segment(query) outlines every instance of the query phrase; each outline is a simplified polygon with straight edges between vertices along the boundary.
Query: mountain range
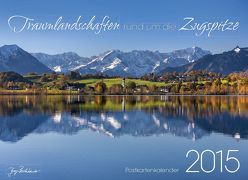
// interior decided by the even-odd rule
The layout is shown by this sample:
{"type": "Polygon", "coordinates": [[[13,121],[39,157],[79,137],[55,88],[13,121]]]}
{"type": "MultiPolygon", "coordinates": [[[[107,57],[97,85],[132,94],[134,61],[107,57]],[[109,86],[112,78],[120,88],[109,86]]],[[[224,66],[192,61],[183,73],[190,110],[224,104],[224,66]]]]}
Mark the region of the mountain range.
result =
{"type": "Polygon", "coordinates": [[[33,53],[32,55],[51,69],[58,72],[78,71],[82,74],[91,74],[102,73],[111,76],[128,76],[139,77],[145,74],[154,72],[156,73],[162,70],[167,67],[175,67],[184,65],[196,61],[200,58],[210,53],[210,51],[203,50],[198,47],[193,47],[180,50],[176,50],[172,52],[168,53],[161,53],[157,51],[148,51],[134,50],[130,52],[123,52],[119,50],[110,50],[96,56],[93,56],[89,58],[81,57],[75,53],[66,53],[54,55],[50,55],[42,53],[33,53]]]}
{"type": "Polygon", "coordinates": [[[30,53],[37,59],[48,67],[56,72],[67,72],[74,69],[74,68],[79,66],[83,64],[88,64],[86,63],[90,62],[90,58],[81,57],[77,54],[73,52],[67,52],[65,53],[53,55],[49,55],[44,53],[30,53]]]}
{"type": "Polygon", "coordinates": [[[248,48],[241,48],[237,47],[230,51],[224,52],[220,54],[216,54],[212,55],[210,54],[203,57],[198,60],[198,61],[194,62],[178,67],[168,67],[161,71],[160,74],[162,74],[166,72],[181,72],[183,73],[195,70],[204,70],[209,72],[213,72],[220,73],[226,75],[227,75],[233,72],[247,72],[248,70],[248,48]]]}
{"type": "Polygon", "coordinates": [[[148,73],[162,74],[166,72],[188,72],[194,70],[204,70],[218,73],[227,74],[234,72],[244,71],[248,71],[248,48],[241,48],[237,47],[232,50],[218,54],[211,54],[210,51],[204,50],[198,47],[193,47],[174,51],[167,53],[162,53],[158,51],[140,50],[134,50],[129,52],[125,52],[118,50],[113,50],[107,51],[96,56],[88,57],[82,57],[73,52],[69,52],[55,55],[50,55],[43,53],[29,53],[16,45],[5,45],[0,48],[0,72],[13,71],[23,75],[31,72],[35,72],[39,74],[46,73],[57,72],[66,73],[70,71],[77,71],[83,74],[93,74],[100,73],[111,76],[119,76],[123,77],[127,76],[136,77],[140,77],[148,73]]]}

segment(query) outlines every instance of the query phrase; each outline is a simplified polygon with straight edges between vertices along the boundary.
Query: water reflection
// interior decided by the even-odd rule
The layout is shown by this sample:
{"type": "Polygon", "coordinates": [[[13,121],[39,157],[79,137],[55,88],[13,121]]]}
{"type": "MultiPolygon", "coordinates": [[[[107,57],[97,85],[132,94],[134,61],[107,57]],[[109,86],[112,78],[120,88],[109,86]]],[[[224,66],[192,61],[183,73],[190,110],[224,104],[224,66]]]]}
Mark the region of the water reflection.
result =
{"type": "Polygon", "coordinates": [[[247,140],[248,130],[248,97],[244,96],[106,96],[12,96],[0,96],[0,139],[3,141],[16,142],[31,133],[46,133],[51,131],[66,134],[74,134],[83,129],[89,129],[113,137],[118,137],[123,135],[142,136],[160,135],[169,133],[174,135],[196,140],[209,135],[214,132],[228,135],[238,139],[242,138],[247,140]]]}

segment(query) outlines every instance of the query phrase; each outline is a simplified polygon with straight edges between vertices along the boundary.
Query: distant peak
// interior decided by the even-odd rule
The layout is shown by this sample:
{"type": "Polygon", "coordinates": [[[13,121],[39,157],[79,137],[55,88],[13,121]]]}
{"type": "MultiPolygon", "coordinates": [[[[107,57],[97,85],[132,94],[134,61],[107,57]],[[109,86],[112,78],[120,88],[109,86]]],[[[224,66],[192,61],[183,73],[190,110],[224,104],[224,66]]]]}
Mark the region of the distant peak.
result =
{"type": "Polygon", "coordinates": [[[20,47],[14,44],[15,45],[5,45],[1,47],[0,48],[0,52],[3,56],[8,57],[8,56],[16,53],[20,51],[21,49],[23,51],[20,47]]]}
{"type": "Polygon", "coordinates": [[[237,45],[235,49],[234,47],[234,51],[237,53],[241,52],[240,51],[239,45],[238,47],[237,45]]]}
{"type": "Polygon", "coordinates": [[[80,56],[76,53],[71,51],[67,52],[61,54],[65,55],[76,56],[80,56]]]}
{"type": "Polygon", "coordinates": [[[197,46],[193,46],[192,49],[195,50],[201,50],[203,49],[197,46]]]}
{"type": "Polygon", "coordinates": [[[113,53],[117,53],[122,52],[118,49],[111,49],[113,50],[109,50],[108,52],[113,53]]]}
{"type": "Polygon", "coordinates": [[[22,49],[20,47],[15,44],[11,44],[13,45],[5,45],[0,48],[7,49],[13,49],[11,50],[22,49]]]}
{"type": "Polygon", "coordinates": [[[6,45],[3,45],[3,47],[20,47],[18,45],[14,44],[10,44],[6,45]]]}

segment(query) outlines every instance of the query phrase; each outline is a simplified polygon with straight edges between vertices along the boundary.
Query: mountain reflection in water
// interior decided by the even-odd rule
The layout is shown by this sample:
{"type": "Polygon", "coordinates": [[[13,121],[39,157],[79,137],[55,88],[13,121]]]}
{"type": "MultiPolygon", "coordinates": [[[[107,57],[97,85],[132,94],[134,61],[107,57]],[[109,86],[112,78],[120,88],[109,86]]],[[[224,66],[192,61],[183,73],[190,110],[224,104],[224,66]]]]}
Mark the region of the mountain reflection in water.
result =
{"type": "Polygon", "coordinates": [[[146,136],[166,134],[167,133],[196,140],[209,135],[214,132],[228,135],[238,139],[247,139],[248,131],[248,96],[0,96],[0,137],[1,141],[17,142],[30,133],[41,133],[54,132],[66,134],[74,134],[83,129],[89,129],[113,137],[119,137],[123,135],[140,136],[146,136]]]}

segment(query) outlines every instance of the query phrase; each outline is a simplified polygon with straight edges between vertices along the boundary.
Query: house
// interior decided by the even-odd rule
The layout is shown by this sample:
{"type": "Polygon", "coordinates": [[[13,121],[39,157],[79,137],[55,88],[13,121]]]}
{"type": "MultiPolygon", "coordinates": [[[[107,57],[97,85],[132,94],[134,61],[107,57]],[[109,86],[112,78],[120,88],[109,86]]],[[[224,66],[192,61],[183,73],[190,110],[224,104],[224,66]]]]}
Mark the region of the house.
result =
{"type": "Polygon", "coordinates": [[[159,92],[168,93],[170,91],[165,87],[160,87],[159,90],[159,92]]]}
{"type": "Polygon", "coordinates": [[[85,87],[85,84],[75,83],[68,83],[65,88],[66,90],[75,91],[81,91],[79,90],[85,87]]]}
{"type": "Polygon", "coordinates": [[[66,90],[75,91],[79,91],[80,89],[75,86],[69,86],[69,84],[66,88],[66,90]]]}

